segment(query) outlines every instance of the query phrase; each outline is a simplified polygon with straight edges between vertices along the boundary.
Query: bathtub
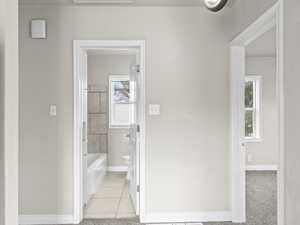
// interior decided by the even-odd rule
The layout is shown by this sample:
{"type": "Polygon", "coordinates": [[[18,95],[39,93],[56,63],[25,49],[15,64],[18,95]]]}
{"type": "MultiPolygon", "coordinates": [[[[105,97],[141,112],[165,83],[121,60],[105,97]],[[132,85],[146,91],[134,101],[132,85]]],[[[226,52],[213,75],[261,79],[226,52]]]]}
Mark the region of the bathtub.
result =
{"type": "Polygon", "coordinates": [[[88,200],[92,195],[96,193],[99,186],[103,180],[107,170],[107,154],[99,153],[91,153],[93,154],[88,154],[87,159],[87,188],[88,200]]]}

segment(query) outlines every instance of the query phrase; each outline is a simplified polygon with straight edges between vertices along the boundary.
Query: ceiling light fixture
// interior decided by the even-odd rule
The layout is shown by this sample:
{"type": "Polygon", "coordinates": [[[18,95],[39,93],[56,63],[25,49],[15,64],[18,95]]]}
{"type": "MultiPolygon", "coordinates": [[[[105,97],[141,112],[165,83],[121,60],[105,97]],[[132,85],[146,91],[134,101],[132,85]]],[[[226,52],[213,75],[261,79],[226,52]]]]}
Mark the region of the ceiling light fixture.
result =
{"type": "Polygon", "coordinates": [[[219,11],[225,6],[228,1],[229,0],[204,0],[204,3],[207,9],[209,9],[211,11],[215,12],[219,11]]]}

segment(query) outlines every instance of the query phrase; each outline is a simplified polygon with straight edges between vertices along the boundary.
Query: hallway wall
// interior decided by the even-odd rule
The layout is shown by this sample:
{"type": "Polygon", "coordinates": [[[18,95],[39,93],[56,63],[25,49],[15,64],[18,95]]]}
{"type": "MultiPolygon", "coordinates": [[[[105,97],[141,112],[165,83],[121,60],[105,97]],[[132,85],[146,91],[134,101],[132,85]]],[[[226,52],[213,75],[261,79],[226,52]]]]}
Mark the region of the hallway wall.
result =
{"type": "Polygon", "coordinates": [[[21,77],[21,164],[22,172],[20,188],[21,214],[71,214],[73,198],[72,191],[72,156],[73,152],[72,127],[72,39],[146,39],[146,104],[161,104],[161,116],[146,116],[146,210],[149,215],[158,213],[215,212],[230,212],[231,207],[230,180],[229,117],[229,41],[275,1],[248,0],[242,1],[232,9],[226,9],[218,14],[210,13],[206,9],[197,7],[133,7],[49,6],[22,6],[20,11],[21,77]],[[28,35],[28,25],[31,18],[46,18],[48,25],[48,40],[31,40],[28,35]],[[48,117],[48,108],[50,103],[58,105],[58,116],[54,118],[48,117]]]}
{"type": "Polygon", "coordinates": [[[300,182],[299,175],[300,167],[299,160],[300,156],[299,145],[300,134],[299,130],[300,124],[300,111],[299,102],[300,90],[299,86],[300,80],[299,73],[300,75],[300,65],[299,60],[300,54],[299,47],[300,33],[299,29],[300,21],[300,1],[291,0],[284,0],[284,24],[284,79],[285,101],[285,149],[286,183],[285,187],[286,207],[285,211],[286,215],[286,219],[285,224],[287,225],[300,224],[300,182]]]}
{"type": "MultiPolygon", "coordinates": [[[[4,79],[5,75],[4,66],[4,59],[5,55],[4,48],[5,39],[4,18],[5,20],[4,7],[5,2],[6,1],[2,0],[0,2],[0,11],[1,9],[0,18],[0,199],[4,199],[5,195],[4,186],[5,179],[4,168],[4,161],[5,163],[4,156],[4,79]]],[[[4,201],[0,201],[0,223],[4,225],[4,216],[5,208],[4,201]]]]}
{"type": "Polygon", "coordinates": [[[19,167],[19,79],[18,32],[18,0],[0,0],[0,225],[18,225],[18,189],[19,167]]]}
{"type": "Polygon", "coordinates": [[[230,211],[230,179],[229,116],[228,45],[231,25],[226,23],[226,10],[219,14],[210,13],[206,9],[197,7],[113,7],[71,6],[67,5],[57,6],[28,6],[20,8],[21,82],[21,164],[22,174],[20,188],[21,214],[71,214],[73,198],[72,191],[73,142],[72,138],[73,114],[72,39],[146,39],[146,104],[161,104],[161,115],[153,117],[146,114],[146,209],[148,214],[163,213],[172,213],[230,211]],[[47,18],[48,39],[44,40],[34,40],[29,37],[28,26],[31,18],[47,18]],[[48,117],[49,104],[57,104],[57,117],[48,117]]]}

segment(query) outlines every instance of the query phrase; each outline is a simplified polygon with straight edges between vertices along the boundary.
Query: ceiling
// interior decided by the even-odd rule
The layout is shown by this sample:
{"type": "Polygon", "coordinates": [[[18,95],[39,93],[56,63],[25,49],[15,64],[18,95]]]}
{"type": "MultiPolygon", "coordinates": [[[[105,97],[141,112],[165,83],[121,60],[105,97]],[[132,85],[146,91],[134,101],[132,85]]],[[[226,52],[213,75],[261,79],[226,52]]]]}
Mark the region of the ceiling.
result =
{"type": "MultiPolygon", "coordinates": [[[[113,5],[120,5],[145,6],[200,6],[204,6],[203,4],[203,0],[19,0],[21,4],[75,4],[79,3],[82,4],[113,5]]],[[[229,0],[227,6],[230,7],[239,0],[229,0]]]]}
{"type": "Polygon", "coordinates": [[[258,56],[276,56],[276,28],[273,28],[248,45],[246,48],[246,55],[251,57],[258,56]]]}

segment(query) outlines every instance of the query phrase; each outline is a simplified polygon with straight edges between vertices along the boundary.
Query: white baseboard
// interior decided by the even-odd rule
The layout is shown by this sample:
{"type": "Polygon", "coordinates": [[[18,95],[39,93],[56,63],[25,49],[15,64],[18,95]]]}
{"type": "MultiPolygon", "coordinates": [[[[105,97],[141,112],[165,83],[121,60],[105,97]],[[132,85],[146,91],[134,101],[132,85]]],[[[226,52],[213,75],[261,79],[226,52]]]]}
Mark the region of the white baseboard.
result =
{"type": "Polygon", "coordinates": [[[246,165],[246,170],[249,171],[278,171],[278,166],[276,165],[248,165],[247,167],[246,165]]]}
{"type": "Polygon", "coordinates": [[[190,212],[182,213],[156,213],[144,215],[141,215],[141,223],[155,223],[153,224],[162,223],[191,223],[212,222],[228,222],[232,221],[232,215],[231,211],[217,211],[213,212],[196,212],[188,213],[190,212]]]}
{"type": "MultiPolygon", "coordinates": [[[[182,224],[184,223],[178,224],[176,225],[203,225],[203,223],[198,223],[200,222],[196,223],[186,223],[182,224]]],[[[159,223],[155,224],[151,223],[152,224],[146,224],[149,225],[175,225],[177,224],[167,223],[159,223]]]]}
{"type": "Polygon", "coordinates": [[[109,167],[108,166],[107,171],[112,172],[127,172],[128,171],[128,167],[124,166],[126,167],[109,167]]]}
{"type": "Polygon", "coordinates": [[[19,224],[22,225],[33,225],[37,224],[41,225],[46,224],[73,224],[74,222],[74,220],[73,215],[20,215],[19,218],[19,224]]]}

